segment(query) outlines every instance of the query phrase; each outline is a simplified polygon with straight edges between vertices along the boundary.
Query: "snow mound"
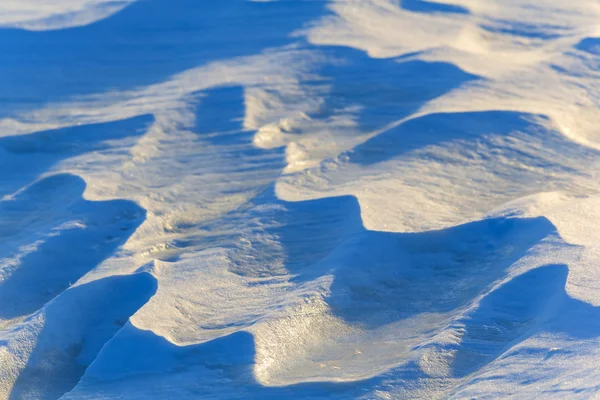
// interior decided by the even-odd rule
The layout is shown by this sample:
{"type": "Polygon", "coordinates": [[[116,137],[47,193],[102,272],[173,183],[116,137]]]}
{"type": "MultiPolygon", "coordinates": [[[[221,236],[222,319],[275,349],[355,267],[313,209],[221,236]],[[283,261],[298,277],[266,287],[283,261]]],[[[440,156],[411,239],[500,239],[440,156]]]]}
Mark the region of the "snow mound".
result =
{"type": "Polygon", "coordinates": [[[199,1],[195,0],[77,1],[5,0],[0,7],[0,239],[0,399],[226,399],[591,398],[599,395],[600,277],[597,227],[600,222],[600,7],[596,1],[460,0],[199,1]]]}

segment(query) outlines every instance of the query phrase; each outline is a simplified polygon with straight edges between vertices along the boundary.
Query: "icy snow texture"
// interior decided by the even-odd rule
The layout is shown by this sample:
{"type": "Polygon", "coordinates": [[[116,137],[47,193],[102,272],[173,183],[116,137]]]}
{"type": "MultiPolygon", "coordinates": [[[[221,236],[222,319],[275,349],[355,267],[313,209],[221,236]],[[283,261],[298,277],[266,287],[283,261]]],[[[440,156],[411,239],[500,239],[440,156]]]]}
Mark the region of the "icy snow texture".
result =
{"type": "Polygon", "coordinates": [[[600,6],[596,0],[457,0],[205,1],[193,0],[75,1],[4,0],[0,6],[0,248],[0,399],[112,399],[309,398],[313,399],[496,398],[591,398],[599,395],[600,323],[600,248],[597,228],[600,223],[600,6]]]}

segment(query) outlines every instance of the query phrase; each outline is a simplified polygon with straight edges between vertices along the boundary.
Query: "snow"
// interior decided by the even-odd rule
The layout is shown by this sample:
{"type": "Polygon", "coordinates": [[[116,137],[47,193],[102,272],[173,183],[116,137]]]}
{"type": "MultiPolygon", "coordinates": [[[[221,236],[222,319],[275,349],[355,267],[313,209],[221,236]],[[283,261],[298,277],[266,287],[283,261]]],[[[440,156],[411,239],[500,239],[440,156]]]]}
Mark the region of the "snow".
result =
{"type": "Polygon", "coordinates": [[[107,17],[119,11],[135,0],[52,0],[51,2],[43,0],[3,0],[0,10],[0,26],[5,27],[19,28],[34,31],[50,30],[87,25],[107,17]]]}
{"type": "Polygon", "coordinates": [[[0,399],[274,399],[593,398],[600,395],[598,365],[600,354],[600,247],[597,227],[600,222],[600,5],[597,1],[527,0],[332,0],[214,1],[181,0],[83,1],[4,0],[0,6],[0,282],[0,399]]]}

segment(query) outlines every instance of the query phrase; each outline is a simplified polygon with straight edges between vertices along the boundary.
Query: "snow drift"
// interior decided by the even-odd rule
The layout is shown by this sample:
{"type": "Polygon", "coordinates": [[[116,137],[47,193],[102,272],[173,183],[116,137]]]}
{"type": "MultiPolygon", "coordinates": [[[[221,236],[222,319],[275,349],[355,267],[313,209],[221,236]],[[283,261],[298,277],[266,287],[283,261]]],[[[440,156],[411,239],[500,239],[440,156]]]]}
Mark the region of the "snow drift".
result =
{"type": "Polygon", "coordinates": [[[482,398],[591,398],[599,394],[600,280],[597,226],[600,222],[600,6],[596,1],[460,0],[198,1],[192,0],[58,1],[4,1],[0,6],[0,238],[0,399],[295,398],[327,399],[482,398]]]}

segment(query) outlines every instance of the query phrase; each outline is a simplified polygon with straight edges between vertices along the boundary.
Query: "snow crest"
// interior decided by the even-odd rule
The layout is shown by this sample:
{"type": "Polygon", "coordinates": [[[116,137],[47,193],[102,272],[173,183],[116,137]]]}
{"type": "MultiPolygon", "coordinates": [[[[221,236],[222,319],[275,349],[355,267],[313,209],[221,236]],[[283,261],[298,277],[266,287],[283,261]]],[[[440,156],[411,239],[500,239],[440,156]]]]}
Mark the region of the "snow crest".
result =
{"type": "Polygon", "coordinates": [[[558,0],[348,0],[198,1],[194,0],[76,1],[6,0],[0,6],[0,178],[0,399],[238,399],[581,398],[598,397],[600,345],[600,248],[597,230],[600,218],[600,4],[595,0],[566,1],[558,0]]]}

